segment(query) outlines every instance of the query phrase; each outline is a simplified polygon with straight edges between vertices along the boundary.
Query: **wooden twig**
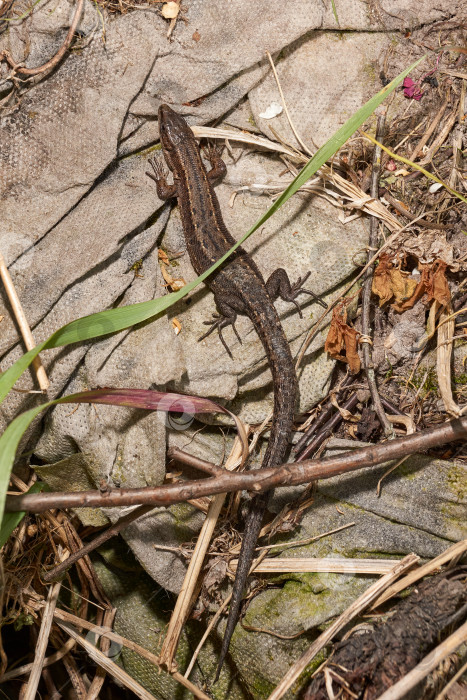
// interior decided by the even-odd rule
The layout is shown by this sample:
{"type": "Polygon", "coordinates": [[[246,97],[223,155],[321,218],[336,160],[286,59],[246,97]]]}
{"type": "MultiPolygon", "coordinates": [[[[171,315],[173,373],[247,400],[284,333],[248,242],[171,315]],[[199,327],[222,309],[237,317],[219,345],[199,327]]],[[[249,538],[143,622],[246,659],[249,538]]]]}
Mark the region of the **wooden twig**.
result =
{"type": "MultiPolygon", "coordinates": [[[[371,445],[320,460],[308,460],[303,462],[286,464],[279,467],[236,473],[225,472],[222,476],[154,487],[127,489],[110,489],[104,493],[96,490],[71,493],[48,493],[7,496],[5,507],[6,512],[26,511],[43,512],[51,508],[118,507],[140,504],[156,506],[165,506],[204,496],[246,489],[256,493],[283,486],[297,485],[320,479],[325,479],[365,467],[373,467],[386,461],[395,460],[408,455],[467,437],[467,417],[461,417],[426,430],[381,444],[371,445]]],[[[182,461],[184,457],[183,451],[174,448],[169,451],[170,456],[182,461]]]]}
{"type": "Polygon", "coordinates": [[[23,76],[34,76],[52,69],[60,62],[71,44],[75,32],[78,26],[84,4],[84,0],[78,0],[74,16],[64,41],[61,47],[54,57],[41,66],[34,68],[26,68],[15,61],[7,50],[0,52],[0,60],[5,59],[16,74],[20,74],[23,76]]]}
{"type": "MultiPolygon", "coordinates": [[[[296,462],[302,462],[315,452],[321,445],[332,433],[332,432],[343,420],[342,414],[338,411],[322,426],[306,448],[296,457],[296,462]]],[[[358,396],[355,391],[342,405],[342,409],[345,411],[352,411],[358,403],[358,396]]]]}
{"type": "Polygon", "coordinates": [[[121,518],[115,523],[95,537],[93,540],[77,551],[73,552],[67,559],[50,571],[43,574],[42,579],[46,583],[51,581],[61,574],[77,561],[91,552],[108,540],[115,536],[133,522],[147,513],[154,509],[154,505],[143,505],[134,509],[132,512],[121,518]]]}
{"type": "MultiPolygon", "coordinates": [[[[4,285],[15,318],[17,322],[27,350],[34,348],[36,344],[14,285],[2,253],[0,251],[0,277],[4,285]]],[[[45,392],[48,388],[50,384],[39,356],[37,356],[32,362],[41,391],[45,392]]]]}
{"type": "MultiPolygon", "coordinates": [[[[374,409],[386,437],[393,435],[393,429],[384,411],[377,388],[371,350],[371,332],[370,315],[373,274],[374,269],[373,265],[368,265],[364,278],[362,294],[362,336],[360,340],[362,347],[362,364],[368,383],[374,409]]],[[[375,144],[373,158],[370,191],[371,197],[378,199],[381,155],[381,148],[375,144]]],[[[378,249],[378,221],[373,215],[370,219],[370,231],[369,246],[367,256],[367,264],[378,249]]],[[[384,135],[386,112],[384,111],[378,116],[376,132],[376,140],[381,141],[384,135]]]]}
{"type": "MultiPolygon", "coordinates": [[[[332,404],[330,399],[327,399],[319,416],[312,422],[292,450],[297,454],[300,454],[301,450],[305,447],[311,436],[327,423],[335,409],[332,404]]],[[[334,393],[339,394],[353,382],[355,378],[353,375],[348,374],[337,389],[332,390],[334,393]]]]}
{"type": "Polygon", "coordinates": [[[313,642],[309,648],[289,670],[267,700],[280,700],[290,688],[321,649],[329,643],[339,631],[366,608],[396,579],[404,572],[419,561],[419,557],[411,553],[395,565],[393,569],[373,584],[348,608],[313,642]]]}

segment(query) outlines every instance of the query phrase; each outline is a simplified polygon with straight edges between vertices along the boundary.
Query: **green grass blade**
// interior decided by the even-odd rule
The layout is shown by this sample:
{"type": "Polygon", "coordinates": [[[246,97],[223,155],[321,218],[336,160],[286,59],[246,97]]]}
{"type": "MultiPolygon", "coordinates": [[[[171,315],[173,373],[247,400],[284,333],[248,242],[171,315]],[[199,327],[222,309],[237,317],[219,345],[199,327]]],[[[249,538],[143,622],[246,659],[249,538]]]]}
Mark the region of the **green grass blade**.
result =
{"type": "Polygon", "coordinates": [[[52,400],[25,412],[16,417],[8,426],[0,438],[0,522],[3,514],[5,498],[9,481],[11,469],[13,465],[17,448],[22,436],[36,416],[41,412],[54,405],[66,403],[105,403],[118,406],[127,405],[149,410],[160,410],[164,411],[175,410],[189,410],[194,413],[205,413],[224,412],[229,413],[227,409],[211,400],[168,392],[161,392],[149,390],[121,389],[101,389],[82,392],[65,396],[52,400]]]}
{"type": "Polygon", "coordinates": [[[100,337],[119,331],[155,317],[181,299],[205,279],[227,259],[249,236],[261,226],[302,186],[307,182],[326,161],[330,159],[347,140],[369,117],[382,102],[425,57],[421,57],[375,95],[346,122],[317,152],[287,188],[250,230],[221,258],[215,264],[196,279],[177,292],[169,294],[161,298],[101,312],[77,319],[58,330],[46,341],[27,353],[10,368],[0,376],[0,403],[4,399],[17,380],[40,351],[100,337]]]}
{"type": "MultiPolygon", "coordinates": [[[[158,299],[105,311],[75,320],[58,330],[48,339],[28,352],[0,376],[0,401],[2,401],[31,362],[42,350],[85,341],[119,331],[155,317],[182,298],[204,280],[228,258],[249,236],[261,226],[328,160],[369,117],[382,102],[425,57],[421,57],[375,95],[346,122],[317,152],[298,175],[265,213],[245,235],[223,256],[209,269],[179,291],[158,299]]],[[[22,435],[35,416],[57,400],[35,408],[17,417],[8,427],[0,439],[0,516],[3,511],[4,499],[17,446],[22,435]]]]}

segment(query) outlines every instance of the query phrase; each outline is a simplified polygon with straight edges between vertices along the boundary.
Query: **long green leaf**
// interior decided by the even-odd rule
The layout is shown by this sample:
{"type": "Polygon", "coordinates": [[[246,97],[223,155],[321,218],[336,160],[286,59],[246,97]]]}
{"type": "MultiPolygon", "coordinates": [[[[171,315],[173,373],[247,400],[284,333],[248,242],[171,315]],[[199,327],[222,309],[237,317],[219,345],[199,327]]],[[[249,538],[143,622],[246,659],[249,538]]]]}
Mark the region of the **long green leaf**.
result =
{"type": "Polygon", "coordinates": [[[233,416],[226,408],[208,399],[195,397],[168,392],[160,392],[153,390],[129,389],[98,389],[69,395],[44,403],[17,416],[7,427],[0,439],[0,522],[4,507],[4,501],[17,448],[22,436],[36,416],[41,412],[54,405],[66,403],[95,403],[126,406],[148,410],[175,411],[186,411],[194,414],[222,412],[233,416]]]}
{"type": "MultiPolygon", "coordinates": [[[[37,355],[43,350],[85,341],[119,331],[155,317],[182,298],[204,280],[216,269],[255,231],[261,226],[328,160],[332,157],[345,142],[369,117],[372,113],[383,101],[425,57],[421,57],[374,96],[347,121],[317,152],[293,181],[249,231],[223,256],[210,268],[192,282],[188,284],[179,291],[158,299],[97,313],[75,320],[56,331],[51,337],[28,352],[0,376],[0,402],[4,399],[15,383],[37,355]]],[[[15,452],[21,436],[35,416],[51,403],[33,409],[17,417],[0,438],[0,518],[3,512],[4,500],[15,452]],[[14,431],[9,430],[14,425],[14,431]]]]}
{"type": "Polygon", "coordinates": [[[48,339],[28,352],[10,368],[0,376],[0,403],[4,399],[17,380],[37,355],[43,350],[89,340],[120,331],[159,315],[186,295],[205,279],[227,259],[249,236],[261,226],[302,186],[307,182],[326,161],[330,159],[354,132],[362,125],[382,102],[425,57],[421,57],[374,96],[347,121],[317,152],[287,188],[244,236],[223,256],[215,264],[196,279],[178,291],[158,299],[96,313],[73,321],[58,330],[48,339]]]}

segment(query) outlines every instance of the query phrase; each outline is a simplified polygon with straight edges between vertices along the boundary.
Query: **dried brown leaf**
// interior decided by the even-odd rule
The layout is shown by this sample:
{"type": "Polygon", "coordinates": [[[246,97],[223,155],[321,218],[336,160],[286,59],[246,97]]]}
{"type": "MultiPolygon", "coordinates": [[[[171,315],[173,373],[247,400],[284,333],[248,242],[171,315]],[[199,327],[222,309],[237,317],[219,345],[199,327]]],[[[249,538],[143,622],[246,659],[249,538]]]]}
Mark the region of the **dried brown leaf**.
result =
{"type": "Polygon", "coordinates": [[[325,351],[329,353],[332,358],[348,363],[351,373],[358,373],[361,365],[357,350],[359,333],[347,324],[347,319],[346,298],[342,303],[334,309],[331,324],[325,344],[325,351]]]}

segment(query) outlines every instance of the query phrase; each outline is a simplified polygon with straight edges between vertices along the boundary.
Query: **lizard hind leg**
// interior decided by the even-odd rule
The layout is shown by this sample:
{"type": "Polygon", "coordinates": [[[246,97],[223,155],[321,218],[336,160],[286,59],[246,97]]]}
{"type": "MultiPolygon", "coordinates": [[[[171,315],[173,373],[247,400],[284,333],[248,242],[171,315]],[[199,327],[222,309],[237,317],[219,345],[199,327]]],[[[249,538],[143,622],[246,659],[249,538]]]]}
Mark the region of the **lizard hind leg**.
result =
{"type": "Polygon", "coordinates": [[[232,354],[222,334],[222,329],[230,325],[231,325],[240,344],[243,344],[235,326],[236,312],[233,312],[232,316],[228,317],[220,314],[213,314],[213,319],[210,321],[205,321],[204,324],[210,326],[209,330],[198,339],[199,343],[208,336],[217,328],[220,339],[226,351],[232,360],[234,360],[232,354]]]}
{"type": "Polygon", "coordinates": [[[235,295],[224,296],[224,295],[215,294],[215,302],[219,313],[213,315],[212,321],[205,321],[204,324],[211,326],[207,332],[198,339],[200,341],[207,337],[217,328],[220,339],[230,358],[233,359],[232,353],[228,347],[222,334],[222,329],[231,325],[240,344],[243,344],[236,328],[235,324],[237,317],[237,313],[244,313],[244,301],[235,295]]]}
{"type": "Polygon", "coordinates": [[[303,278],[299,277],[295,283],[291,284],[286,270],[282,268],[278,268],[270,276],[266,283],[267,290],[270,297],[274,301],[279,297],[283,300],[293,303],[296,307],[301,318],[302,318],[302,313],[296,298],[299,294],[306,293],[313,297],[315,301],[325,308],[327,307],[320,297],[310,290],[304,289],[302,285],[306,282],[311,273],[309,271],[303,278]]]}

